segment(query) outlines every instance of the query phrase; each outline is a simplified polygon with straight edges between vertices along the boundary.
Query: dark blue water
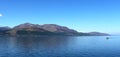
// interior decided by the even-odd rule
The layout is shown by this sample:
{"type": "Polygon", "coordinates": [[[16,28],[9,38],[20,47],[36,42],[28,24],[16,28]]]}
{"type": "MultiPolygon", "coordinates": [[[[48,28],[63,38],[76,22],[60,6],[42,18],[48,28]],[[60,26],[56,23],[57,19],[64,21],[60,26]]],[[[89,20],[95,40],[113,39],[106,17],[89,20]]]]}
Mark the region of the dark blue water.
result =
{"type": "Polygon", "coordinates": [[[71,36],[42,36],[36,37],[32,36],[16,37],[6,37],[1,36],[0,39],[0,57],[120,57],[120,37],[118,36],[109,36],[110,39],[106,39],[106,36],[73,36],[75,37],[71,36]]]}

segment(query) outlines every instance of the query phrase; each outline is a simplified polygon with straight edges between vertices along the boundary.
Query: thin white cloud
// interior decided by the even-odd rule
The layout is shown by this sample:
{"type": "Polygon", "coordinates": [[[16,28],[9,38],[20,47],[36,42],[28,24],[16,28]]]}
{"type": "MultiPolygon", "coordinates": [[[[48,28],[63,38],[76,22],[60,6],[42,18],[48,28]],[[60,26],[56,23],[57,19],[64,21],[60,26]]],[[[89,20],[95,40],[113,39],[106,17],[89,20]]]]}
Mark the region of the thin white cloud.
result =
{"type": "Polygon", "coordinates": [[[2,17],[3,16],[0,12],[0,17],[2,17]]]}

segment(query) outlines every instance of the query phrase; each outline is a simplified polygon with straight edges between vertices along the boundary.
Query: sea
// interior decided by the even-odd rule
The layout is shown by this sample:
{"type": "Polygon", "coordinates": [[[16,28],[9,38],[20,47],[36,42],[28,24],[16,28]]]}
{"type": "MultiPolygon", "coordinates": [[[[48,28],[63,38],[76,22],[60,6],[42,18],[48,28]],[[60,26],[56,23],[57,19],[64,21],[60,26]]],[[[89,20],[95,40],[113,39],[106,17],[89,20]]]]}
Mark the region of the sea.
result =
{"type": "Polygon", "coordinates": [[[0,57],[120,57],[120,36],[19,36],[15,37],[11,36],[0,36],[0,57]]]}

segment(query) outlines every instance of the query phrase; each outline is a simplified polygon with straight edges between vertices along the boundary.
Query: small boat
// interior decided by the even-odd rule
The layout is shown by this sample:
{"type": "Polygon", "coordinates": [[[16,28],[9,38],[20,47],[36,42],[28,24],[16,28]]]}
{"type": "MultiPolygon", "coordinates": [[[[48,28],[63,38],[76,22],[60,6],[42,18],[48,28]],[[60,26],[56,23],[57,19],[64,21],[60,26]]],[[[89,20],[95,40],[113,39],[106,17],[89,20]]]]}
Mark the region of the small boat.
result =
{"type": "Polygon", "coordinates": [[[106,37],[106,39],[109,39],[109,37],[106,37]]]}

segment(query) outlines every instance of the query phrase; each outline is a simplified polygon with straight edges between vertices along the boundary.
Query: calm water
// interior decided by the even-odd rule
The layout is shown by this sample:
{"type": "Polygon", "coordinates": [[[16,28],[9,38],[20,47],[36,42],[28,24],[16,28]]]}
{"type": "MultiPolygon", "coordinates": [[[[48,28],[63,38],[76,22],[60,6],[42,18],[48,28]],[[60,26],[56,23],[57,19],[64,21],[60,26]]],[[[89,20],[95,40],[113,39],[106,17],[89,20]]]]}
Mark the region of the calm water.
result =
{"type": "Polygon", "coordinates": [[[70,36],[49,36],[33,37],[29,36],[25,37],[7,37],[3,36],[5,37],[0,37],[0,57],[120,57],[120,37],[118,36],[110,36],[109,35],[110,39],[106,39],[106,36],[78,36],[74,37],[70,36]]]}

